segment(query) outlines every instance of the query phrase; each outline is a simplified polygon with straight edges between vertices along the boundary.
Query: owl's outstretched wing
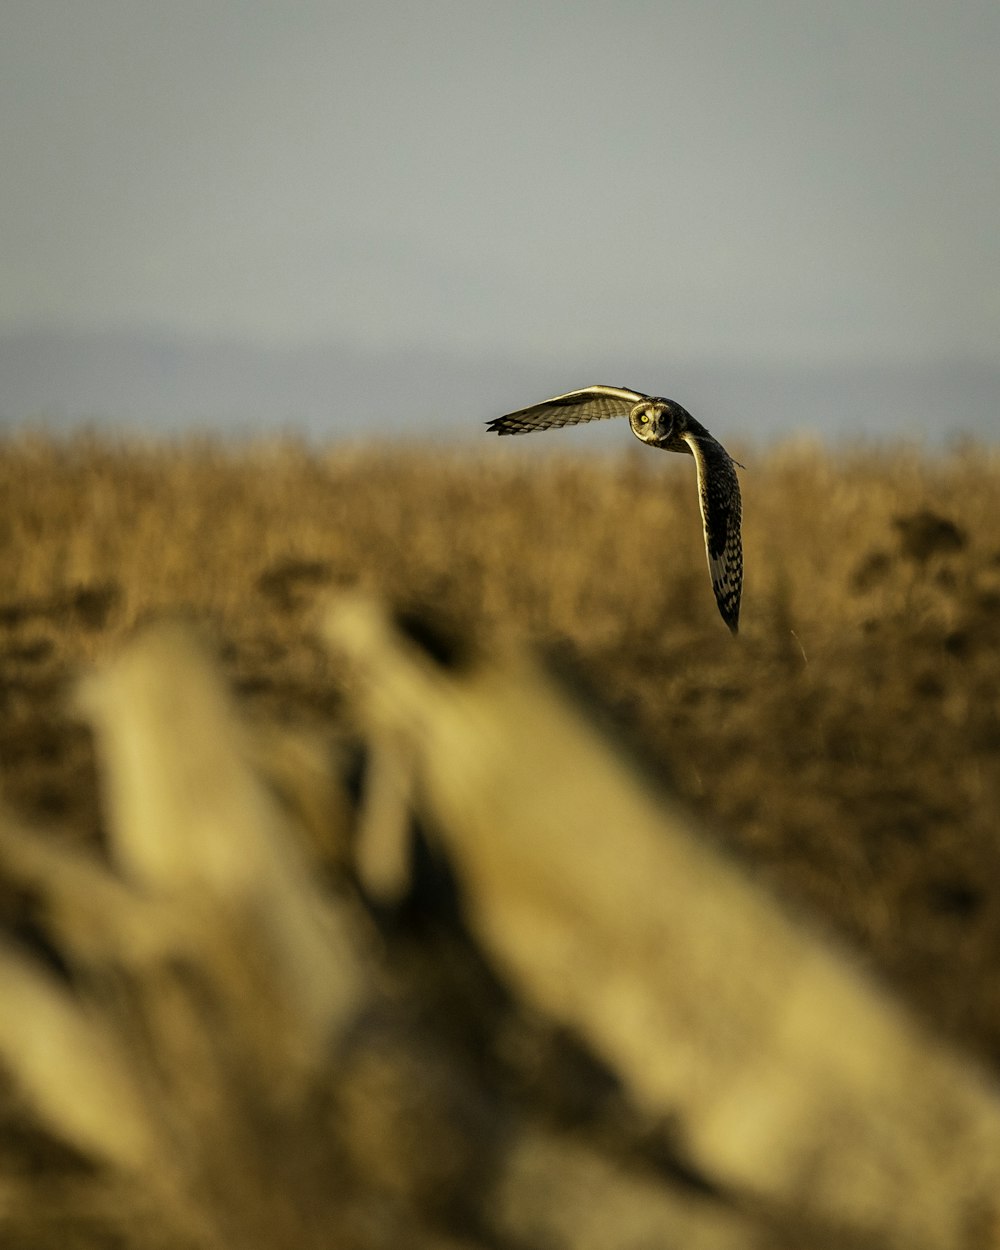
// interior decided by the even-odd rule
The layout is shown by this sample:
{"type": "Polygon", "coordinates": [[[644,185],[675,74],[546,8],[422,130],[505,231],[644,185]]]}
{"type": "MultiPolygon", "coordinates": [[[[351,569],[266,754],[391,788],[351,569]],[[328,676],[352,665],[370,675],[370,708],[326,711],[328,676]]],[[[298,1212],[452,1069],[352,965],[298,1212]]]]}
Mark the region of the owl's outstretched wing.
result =
{"type": "Polygon", "coordinates": [[[741,534],[741,494],[734,463],[723,447],[702,428],[700,432],[688,431],[681,436],[691,449],[696,461],[701,513],[703,521],[708,564],[717,603],[724,621],[733,634],[737,634],[743,579],[743,560],[741,534]]]}
{"type": "Polygon", "coordinates": [[[505,415],[488,422],[488,429],[502,435],[511,435],[628,415],[633,407],[647,397],[629,389],[595,385],[552,398],[540,403],[505,415]]]}

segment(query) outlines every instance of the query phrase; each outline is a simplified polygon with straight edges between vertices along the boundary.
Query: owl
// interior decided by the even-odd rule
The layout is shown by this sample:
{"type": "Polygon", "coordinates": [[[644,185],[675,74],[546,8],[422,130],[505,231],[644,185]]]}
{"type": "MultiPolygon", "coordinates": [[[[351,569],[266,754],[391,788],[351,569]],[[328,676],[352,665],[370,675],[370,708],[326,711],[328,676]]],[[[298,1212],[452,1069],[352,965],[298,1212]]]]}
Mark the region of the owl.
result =
{"type": "Polygon", "coordinates": [[[488,422],[488,429],[504,436],[622,416],[628,417],[633,434],[643,442],[660,449],[694,455],[709,571],[720,614],[732,633],[737,633],[742,589],[741,497],[735,463],[718,441],[678,403],[669,399],[645,395],[625,388],[596,385],[563,394],[488,422]]]}

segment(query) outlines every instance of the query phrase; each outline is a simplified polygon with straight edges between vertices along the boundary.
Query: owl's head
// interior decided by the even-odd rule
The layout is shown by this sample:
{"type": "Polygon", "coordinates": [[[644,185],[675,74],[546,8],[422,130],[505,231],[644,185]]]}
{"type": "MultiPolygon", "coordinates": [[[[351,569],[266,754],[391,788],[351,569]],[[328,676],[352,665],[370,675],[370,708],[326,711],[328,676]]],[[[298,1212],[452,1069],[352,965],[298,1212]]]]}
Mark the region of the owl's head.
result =
{"type": "Polygon", "coordinates": [[[649,398],[636,405],[630,412],[630,426],[635,436],[644,442],[658,445],[674,443],[684,427],[685,411],[680,405],[671,400],[659,398],[649,398]]]}

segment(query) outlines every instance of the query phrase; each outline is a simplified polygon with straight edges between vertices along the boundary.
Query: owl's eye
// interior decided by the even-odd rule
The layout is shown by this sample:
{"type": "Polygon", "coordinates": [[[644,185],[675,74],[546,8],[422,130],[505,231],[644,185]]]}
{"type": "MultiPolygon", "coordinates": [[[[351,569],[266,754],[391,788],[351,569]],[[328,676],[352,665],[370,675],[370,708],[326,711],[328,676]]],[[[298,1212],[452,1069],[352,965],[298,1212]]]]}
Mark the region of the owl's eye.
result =
{"type": "Polygon", "coordinates": [[[650,417],[648,413],[642,413],[639,419],[641,424],[645,425],[650,423],[650,417]]]}

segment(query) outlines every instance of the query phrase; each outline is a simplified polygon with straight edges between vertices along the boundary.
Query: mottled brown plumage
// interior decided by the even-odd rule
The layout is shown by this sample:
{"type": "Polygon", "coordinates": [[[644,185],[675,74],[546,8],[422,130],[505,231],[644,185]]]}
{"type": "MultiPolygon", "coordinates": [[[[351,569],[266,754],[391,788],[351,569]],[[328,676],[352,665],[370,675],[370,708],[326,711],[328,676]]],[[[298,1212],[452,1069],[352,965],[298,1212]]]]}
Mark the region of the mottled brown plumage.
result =
{"type": "Polygon", "coordinates": [[[629,389],[596,385],[561,395],[489,421],[488,428],[501,435],[512,435],[627,415],[633,434],[643,442],[662,449],[695,456],[707,557],[715,596],[722,618],[733,633],[737,633],[743,577],[741,530],[741,497],[734,462],[719,442],[680,405],[669,399],[644,395],[629,389]]]}

